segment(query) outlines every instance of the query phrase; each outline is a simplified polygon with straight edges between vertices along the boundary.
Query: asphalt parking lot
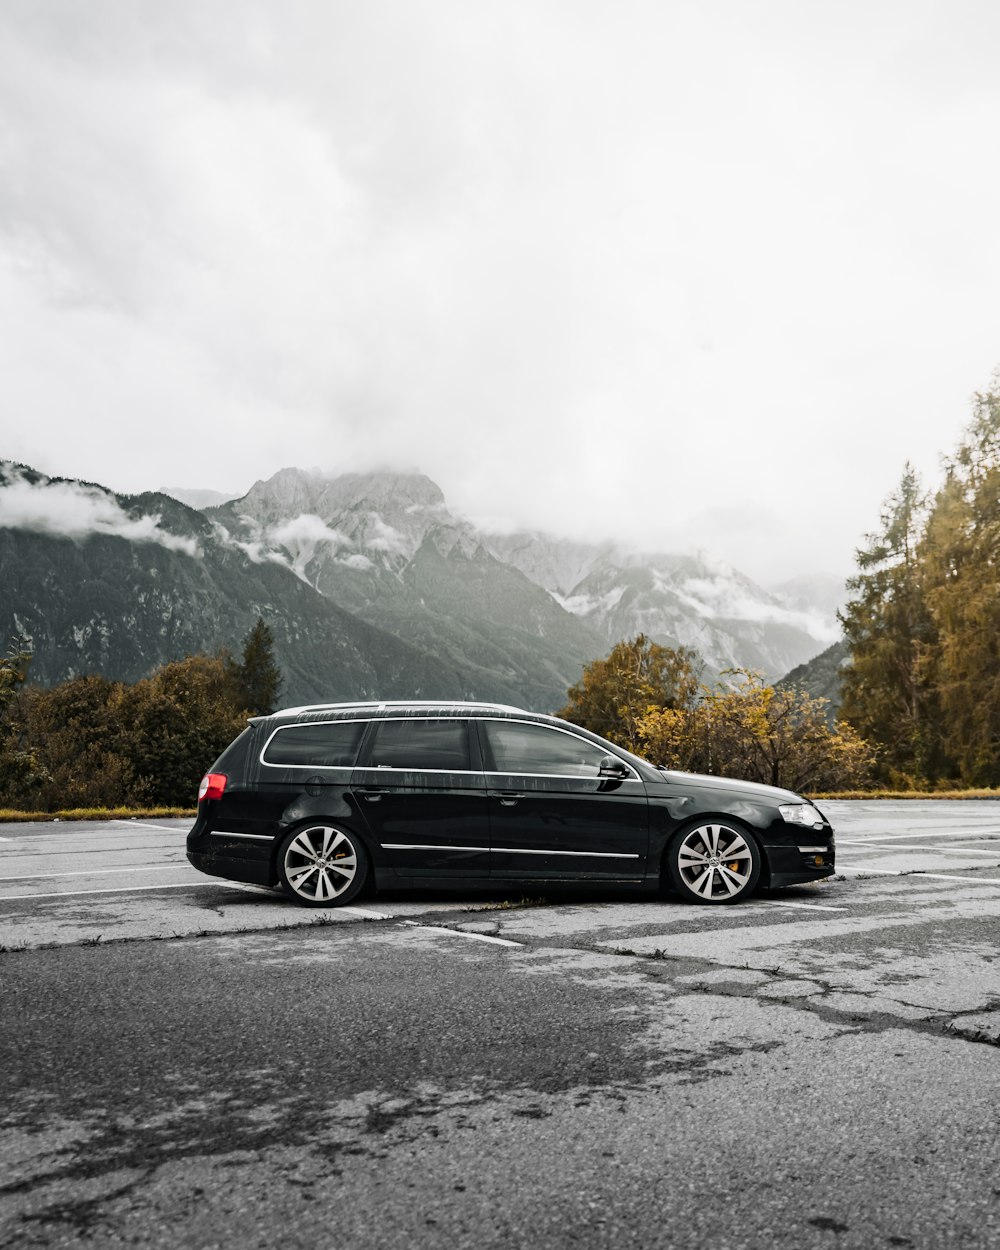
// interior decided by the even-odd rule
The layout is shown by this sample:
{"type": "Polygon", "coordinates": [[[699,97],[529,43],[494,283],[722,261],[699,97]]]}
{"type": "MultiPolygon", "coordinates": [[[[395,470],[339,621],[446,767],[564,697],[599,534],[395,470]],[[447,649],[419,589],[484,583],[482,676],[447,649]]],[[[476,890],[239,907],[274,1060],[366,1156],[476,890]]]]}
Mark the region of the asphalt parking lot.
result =
{"type": "Polygon", "coordinates": [[[985,1246],[1000,1237],[1000,971],[1000,803],[822,803],[838,831],[838,877],[721,909],[575,890],[516,900],[488,894],[382,895],[322,913],[301,909],[270,892],[202,878],[183,860],[184,821],[0,827],[0,1048],[11,1095],[1,1119],[0,1246],[100,1245],[297,1246],[344,1245],[985,1246]]]}

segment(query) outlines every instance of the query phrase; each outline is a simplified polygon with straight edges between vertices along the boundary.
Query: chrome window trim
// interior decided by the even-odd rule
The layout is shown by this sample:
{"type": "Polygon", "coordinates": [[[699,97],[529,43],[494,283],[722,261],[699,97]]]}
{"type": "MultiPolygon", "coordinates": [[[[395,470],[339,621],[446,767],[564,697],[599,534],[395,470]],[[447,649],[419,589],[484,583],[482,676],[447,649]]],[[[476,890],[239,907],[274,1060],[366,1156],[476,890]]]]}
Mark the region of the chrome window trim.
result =
{"type": "MultiPolygon", "coordinates": [[[[265,767],[289,770],[353,772],[357,768],[373,771],[388,771],[410,773],[429,773],[437,775],[518,776],[578,780],[609,780],[594,776],[502,770],[443,769],[403,767],[391,765],[357,765],[275,764],[265,759],[264,755],[276,735],[284,730],[298,727],[302,725],[365,724],[392,722],[415,722],[437,720],[463,720],[485,724],[514,724],[533,725],[551,732],[560,733],[596,750],[601,750],[598,745],[569,730],[545,722],[508,717],[493,717],[470,715],[466,717],[447,717],[427,715],[410,717],[399,716],[343,718],[317,721],[302,721],[276,726],[262,747],[259,756],[259,763],[265,767]]],[[[615,755],[628,769],[630,775],[619,781],[643,781],[631,764],[615,755]]]]}
{"type": "MultiPolygon", "coordinates": [[[[488,773],[480,769],[397,769],[395,764],[358,764],[354,767],[361,773],[446,773],[452,776],[474,776],[474,778],[558,778],[565,781],[641,781],[640,776],[630,776],[630,778],[602,778],[596,775],[588,778],[580,773],[488,773]]],[[[302,768],[301,764],[288,764],[287,768],[302,768]]],[[[621,763],[627,766],[626,761],[622,759],[621,763]]]]}
{"type": "Polygon", "coordinates": [[[379,844],[383,850],[395,850],[476,851],[483,852],[550,856],[554,855],[599,858],[640,859],[640,854],[556,850],[481,846],[477,847],[456,846],[441,844],[379,844]]]}
{"type": "MultiPolygon", "coordinates": [[[[579,774],[559,774],[516,772],[506,771],[504,772],[487,772],[483,775],[490,777],[502,776],[511,777],[534,777],[554,779],[564,779],[580,781],[602,781],[617,780],[621,782],[642,781],[636,774],[630,777],[618,778],[595,776],[587,776],[579,774]]],[[[630,767],[626,761],[621,761],[630,767]]]]}

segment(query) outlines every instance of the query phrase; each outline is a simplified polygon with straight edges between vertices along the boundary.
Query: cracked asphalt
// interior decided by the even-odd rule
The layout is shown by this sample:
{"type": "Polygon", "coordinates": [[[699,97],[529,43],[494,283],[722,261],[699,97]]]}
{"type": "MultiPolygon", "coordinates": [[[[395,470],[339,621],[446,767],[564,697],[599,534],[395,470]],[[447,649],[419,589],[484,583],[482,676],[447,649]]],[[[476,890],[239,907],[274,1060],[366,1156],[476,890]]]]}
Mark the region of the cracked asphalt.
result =
{"type": "Polygon", "coordinates": [[[0,828],[0,1029],[5,1092],[0,1113],[0,1246],[385,1247],[992,1247],[1000,1242],[1000,803],[824,803],[838,831],[839,879],[722,909],[572,890],[524,901],[487,895],[378,896],[318,917],[263,891],[225,887],[198,876],[182,861],[184,825],[0,828]]]}

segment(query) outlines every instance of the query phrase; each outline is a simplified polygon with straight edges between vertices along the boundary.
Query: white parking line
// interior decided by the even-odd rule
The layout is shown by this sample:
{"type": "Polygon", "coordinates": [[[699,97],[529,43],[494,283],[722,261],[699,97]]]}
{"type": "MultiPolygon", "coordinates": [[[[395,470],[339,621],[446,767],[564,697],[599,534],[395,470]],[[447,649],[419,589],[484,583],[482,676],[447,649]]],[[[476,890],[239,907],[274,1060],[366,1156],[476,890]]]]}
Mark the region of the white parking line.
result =
{"type": "Polygon", "coordinates": [[[951,854],[963,854],[984,855],[996,858],[1000,852],[1000,846],[990,850],[954,846],[942,847],[933,847],[914,845],[903,845],[895,844],[888,847],[872,841],[851,841],[844,839],[839,839],[837,845],[852,845],[856,847],[870,847],[874,850],[881,850],[887,852],[893,852],[901,850],[908,850],[925,852],[930,851],[939,851],[951,854]]]}
{"type": "Polygon", "coordinates": [[[839,912],[849,909],[845,907],[774,900],[769,899],[760,901],[759,905],[764,907],[775,906],[788,907],[811,910],[819,910],[839,912]]]}
{"type": "Polygon", "coordinates": [[[425,931],[434,932],[450,936],[457,936],[499,945],[509,947],[521,948],[524,944],[517,942],[488,935],[436,926],[424,925],[414,921],[404,920],[399,923],[409,927],[415,927],[425,931]]]}
{"type": "Polygon", "coordinates": [[[94,890],[75,890],[45,893],[34,893],[22,895],[0,895],[0,904],[10,901],[21,901],[29,899],[41,899],[63,897],[76,897],[99,894],[122,893],[180,888],[193,889],[219,885],[228,888],[241,888],[237,886],[231,886],[226,882],[221,881],[201,882],[175,883],[98,889],[94,890]]]}
{"type": "Polygon", "coordinates": [[[998,839],[998,832],[994,829],[981,829],[968,834],[959,829],[937,829],[929,834],[872,834],[866,838],[838,838],[838,846],[842,843],[848,843],[852,846],[861,846],[871,843],[894,843],[894,841],[904,841],[909,838],[963,838],[969,841],[977,841],[985,838],[998,839]]]}
{"type": "Polygon", "coordinates": [[[857,874],[888,875],[912,877],[919,879],[926,878],[970,883],[1000,887],[1000,878],[975,878],[959,876],[951,874],[942,874],[930,873],[917,870],[886,870],[870,868],[863,866],[840,866],[837,871],[845,874],[851,872],[857,874]]]}
{"type": "Polygon", "coordinates": [[[361,916],[367,919],[387,920],[396,918],[392,914],[379,912],[348,906],[344,906],[337,909],[339,911],[361,916]]]}
{"type": "Polygon", "coordinates": [[[175,826],[166,826],[144,822],[128,820],[115,819],[108,823],[134,828],[136,827],[154,829],[176,833],[186,833],[185,827],[175,826]]]}
{"type": "Polygon", "coordinates": [[[166,865],[139,865],[134,867],[114,868],[97,868],[90,870],[69,871],[60,873],[32,874],[0,878],[0,887],[7,882],[81,876],[101,876],[116,873],[145,873],[155,871],[176,871],[178,864],[166,865]]]}

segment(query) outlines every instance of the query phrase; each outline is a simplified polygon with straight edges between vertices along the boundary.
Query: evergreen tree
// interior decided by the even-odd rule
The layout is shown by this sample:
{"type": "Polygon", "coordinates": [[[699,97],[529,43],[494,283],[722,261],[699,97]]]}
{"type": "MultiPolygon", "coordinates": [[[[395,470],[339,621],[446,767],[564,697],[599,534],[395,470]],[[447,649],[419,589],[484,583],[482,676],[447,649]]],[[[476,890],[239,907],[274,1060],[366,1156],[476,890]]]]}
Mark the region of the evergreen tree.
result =
{"type": "Polygon", "coordinates": [[[687,648],[674,649],[661,646],[639,633],[634,639],[618,643],[605,659],[596,660],[585,667],[581,681],[567,691],[569,703],[557,714],[630,750],[636,750],[640,744],[639,723],[650,708],[675,708],[689,705],[697,692],[702,665],[696,652],[687,648]]]}
{"type": "Polygon", "coordinates": [[[926,566],[927,600],[938,639],[933,676],[939,694],[943,743],[963,782],[972,786],[1000,785],[1000,374],[992,390],[975,396],[973,418],[956,452],[946,466],[947,478],[933,505],[921,551],[926,566]]]}
{"type": "Polygon", "coordinates": [[[866,544],[855,553],[859,572],[846,583],[853,596],[839,616],[852,658],[843,670],[840,716],[863,736],[881,746],[880,770],[886,779],[901,785],[926,783],[948,770],[941,751],[936,699],[932,679],[936,641],[935,628],[926,602],[920,544],[927,503],[917,474],[908,462],[897,489],[886,500],[878,533],[866,535],[866,544]]]}
{"type": "Polygon", "coordinates": [[[229,665],[237,704],[255,715],[268,715],[276,709],[283,680],[281,672],[274,658],[272,632],[261,616],[244,639],[241,662],[229,665]]]}

